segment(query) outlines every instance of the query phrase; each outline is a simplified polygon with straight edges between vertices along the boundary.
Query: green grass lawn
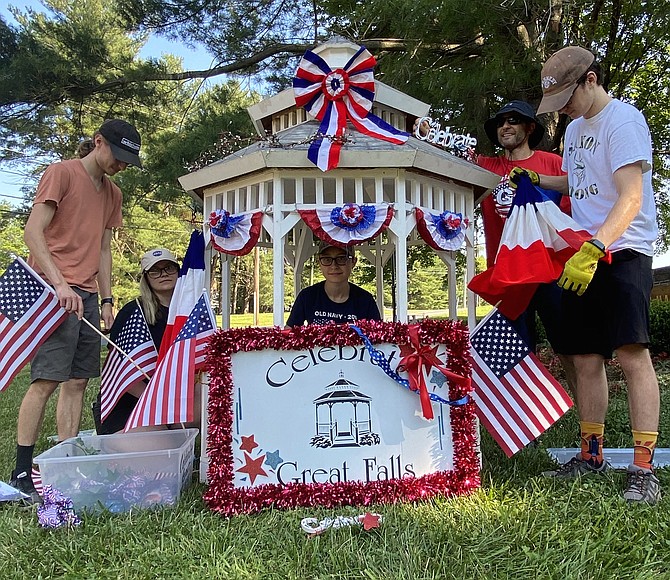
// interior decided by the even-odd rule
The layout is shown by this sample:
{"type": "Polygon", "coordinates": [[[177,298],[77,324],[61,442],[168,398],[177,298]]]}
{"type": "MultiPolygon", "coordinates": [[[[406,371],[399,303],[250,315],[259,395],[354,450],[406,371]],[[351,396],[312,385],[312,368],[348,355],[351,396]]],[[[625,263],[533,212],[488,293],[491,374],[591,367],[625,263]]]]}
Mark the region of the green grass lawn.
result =
{"type": "MultiPolygon", "coordinates": [[[[361,528],[341,528],[309,540],[299,527],[301,518],[359,514],[366,510],[348,507],[332,510],[315,508],[286,511],[271,510],[255,515],[224,519],[208,511],[201,498],[204,486],[196,483],[185,492],[176,508],[118,514],[85,515],[80,529],[47,531],[38,527],[34,509],[5,505],[0,511],[0,556],[4,562],[1,578],[136,579],[436,579],[457,578],[656,579],[670,576],[670,499],[654,507],[627,505],[619,496],[625,477],[621,474],[570,482],[554,482],[537,476],[550,465],[545,447],[576,446],[576,418],[570,412],[534,446],[508,460],[485,432],[482,437],[482,489],[467,497],[368,508],[383,514],[382,527],[365,533],[361,528]]],[[[28,383],[25,371],[1,396],[0,472],[6,479],[13,464],[17,410],[28,383]]],[[[612,400],[606,446],[630,446],[625,390],[616,366],[611,366],[612,400]]],[[[662,387],[662,416],[660,446],[668,447],[666,428],[670,415],[670,363],[666,360],[657,364],[662,387]]],[[[53,404],[47,412],[43,434],[37,445],[37,453],[49,447],[46,437],[55,432],[53,404]]],[[[670,473],[659,469],[659,477],[666,490],[670,489],[670,473]]],[[[86,404],[82,428],[92,428],[92,418],[86,404]]],[[[89,404],[98,388],[96,383],[87,391],[89,404]]]]}

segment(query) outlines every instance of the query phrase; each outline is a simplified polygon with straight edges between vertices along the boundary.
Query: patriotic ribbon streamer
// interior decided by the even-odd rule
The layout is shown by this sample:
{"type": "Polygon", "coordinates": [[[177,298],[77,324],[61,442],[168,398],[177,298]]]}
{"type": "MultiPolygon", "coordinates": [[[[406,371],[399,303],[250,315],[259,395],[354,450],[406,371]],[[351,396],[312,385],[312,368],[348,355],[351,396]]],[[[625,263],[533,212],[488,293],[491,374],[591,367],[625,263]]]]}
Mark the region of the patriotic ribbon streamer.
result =
{"type": "Polygon", "coordinates": [[[237,256],[243,256],[249,253],[257,243],[260,236],[262,220],[262,212],[258,211],[250,213],[233,215],[226,210],[221,209],[211,212],[209,220],[211,242],[213,247],[220,252],[237,256]]]}
{"type": "Polygon", "coordinates": [[[320,521],[316,518],[303,518],[301,521],[301,529],[311,537],[319,535],[331,528],[336,529],[343,527],[357,525],[362,525],[366,531],[378,527],[382,521],[383,517],[379,514],[368,512],[366,514],[351,517],[338,515],[335,518],[327,517],[320,521]]]}
{"type": "Polygon", "coordinates": [[[427,210],[425,211],[417,206],[414,210],[417,224],[417,230],[424,242],[436,251],[450,251],[457,250],[462,246],[465,239],[465,230],[469,224],[468,218],[463,218],[462,214],[449,211],[445,211],[439,214],[432,214],[427,210]]]}
{"type": "Polygon", "coordinates": [[[317,238],[329,244],[344,248],[352,244],[362,243],[375,237],[383,232],[389,225],[393,217],[393,207],[385,202],[377,205],[371,204],[364,204],[349,203],[331,209],[323,208],[308,210],[298,210],[300,217],[311,230],[317,238]]]}
{"type": "Polygon", "coordinates": [[[461,406],[469,402],[470,398],[467,394],[456,400],[447,400],[434,393],[428,392],[423,371],[428,372],[433,365],[445,376],[457,384],[463,385],[470,392],[470,379],[453,373],[444,367],[430,347],[421,345],[418,333],[419,329],[417,325],[409,325],[410,345],[401,346],[401,360],[398,368],[403,367],[409,374],[409,380],[402,377],[391,368],[383,353],[374,347],[368,338],[358,326],[354,325],[349,326],[360,336],[370,355],[371,359],[391,378],[400,385],[420,395],[423,415],[427,419],[433,419],[431,401],[452,406],[461,406]]]}
{"type": "Polygon", "coordinates": [[[46,528],[55,529],[63,527],[75,527],[81,525],[81,520],[74,512],[72,500],[50,485],[45,485],[43,492],[43,503],[37,507],[37,512],[38,522],[41,527],[46,528]]]}
{"type": "Polygon", "coordinates": [[[312,51],[306,51],[297,69],[293,84],[296,105],[303,108],[321,122],[316,140],[310,145],[307,158],[324,172],[338,166],[346,126],[348,119],[360,133],[396,144],[402,144],[407,141],[409,134],[394,127],[371,113],[375,91],[373,70],[377,60],[365,47],[361,47],[344,67],[333,70],[322,58],[312,51]]]}

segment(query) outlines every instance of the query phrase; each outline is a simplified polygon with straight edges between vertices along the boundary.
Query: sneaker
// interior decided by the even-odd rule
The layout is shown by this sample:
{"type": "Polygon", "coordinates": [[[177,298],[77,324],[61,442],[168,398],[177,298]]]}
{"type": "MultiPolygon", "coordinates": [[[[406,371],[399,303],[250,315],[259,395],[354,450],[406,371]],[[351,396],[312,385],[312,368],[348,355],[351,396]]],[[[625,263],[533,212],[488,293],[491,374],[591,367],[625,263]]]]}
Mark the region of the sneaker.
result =
{"type": "Polygon", "coordinates": [[[584,475],[597,474],[605,474],[610,468],[609,464],[605,459],[600,466],[595,467],[586,460],[577,455],[564,464],[558,466],[555,470],[543,471],[542,476],[551,478],[566,479],[573,479],[584,475]]]}
{"type": "Polygon", "coordinates": [[[42,503],[42,499],[36,490],[31,477],[27,472],[24,471],[14,476],[13,476],[9,483],[9,485],[24,494],[23,501],[28,504],[33,504],[42,503]]]}
{"type": "Polygon", "coordinates": [[[628,470],[627,475],[627,482],[626,489],[623,494],[624,499],[630,502],[642,502],[653,505],[657,503],[661,498],[661,493],[659,481],[652,471],[648,471],[631,466],[628,470]]]}

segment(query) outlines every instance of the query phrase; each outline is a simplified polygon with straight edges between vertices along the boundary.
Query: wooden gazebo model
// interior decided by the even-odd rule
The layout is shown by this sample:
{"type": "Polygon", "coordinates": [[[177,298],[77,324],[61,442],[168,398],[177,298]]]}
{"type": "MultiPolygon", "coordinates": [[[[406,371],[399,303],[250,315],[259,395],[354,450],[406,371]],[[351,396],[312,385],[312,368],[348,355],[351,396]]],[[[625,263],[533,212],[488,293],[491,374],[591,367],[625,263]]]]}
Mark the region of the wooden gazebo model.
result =
{"type": "MultiPolygon", "coordinates": [[[[407,250],[409,245],[425,243],[416,231],[416,207],[437,215],[449,211],[472,219],[476,200],[497,183],[498,177],[457,156],[412,136],[403,144],[393,144],[359,132],[349,123],[337,167],[324,172],[308,159],[308,150],[319,128],[319,121],[309,117],[305,110],[297,107],[293,89],[288,89],[249,108],[249,113],[262,140],[179,179],[184,189],[203,202],[206,240],[210,235],[207,218],[214,210],[227,210],[232,216],[262,211],[262,229],[256,245],[273,249],[274,325],[284,325],[284,265],[289,263],[295,270],[295,295],[300,291],[301,273],[306,263],[316,251],[313,232],[301,217],[301,210],[338,208],[347,204],[389,204],[393,214],[384,237],[378,236],[356,247],[375,267],[377,284],[376,299],[383,313],[383,266],[394,259],[396,320],[407,322],[407,250]]],[[[429,106],[376,80],[372,113],[396,128],[411,133],[415,119],[427,115],[429,106]]],[[[319,46],[313,51],[334,70],[345,66],[360,47],[337,38],[319,46]]],[[[230,256],[222,253],[221,300],[222,326],[228,328],[230,320],[230,256]]],[[[449,272],[448,304],[450,317],[455,318],[457,300],[455,267],[456,251],[438,251],[449,272]]],[[[466,280],[475,274],[473,226],[464,229],[463,247],[466,253],[466,280]]],[[[474,324],[474,296],[468,294],[469,323],[474,324]]]]}

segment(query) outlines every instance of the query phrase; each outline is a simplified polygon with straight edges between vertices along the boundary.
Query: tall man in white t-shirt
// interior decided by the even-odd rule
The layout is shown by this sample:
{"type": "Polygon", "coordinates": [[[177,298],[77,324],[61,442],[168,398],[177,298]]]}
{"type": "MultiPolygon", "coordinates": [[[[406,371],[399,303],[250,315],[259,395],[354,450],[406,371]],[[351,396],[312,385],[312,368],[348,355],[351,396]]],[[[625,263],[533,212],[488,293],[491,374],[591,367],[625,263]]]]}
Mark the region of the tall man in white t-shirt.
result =
{"type": "Polygon", "coordinates": [[[609,96],[602,85],[602,70],[589,50],[574,46],[562,49],[549,58],[542,69],[543,98],[537,113],[556,111],[569,115],[573,120],[567,127],[564,143],[563,167],[568,177],[530,175],[543,186],[570,194],[573,218],[594,236],[566,264],[558,284],[563,287],[563,312],[568,353],[574,355],[577,378],[576,400],[581,432],[581,453],[545,476],[565,477],[605,472],[608,466],[602,452],[604,425],[608,402],[608,387],[604,361],[615,353],[627,380],[630,418],[634,443],[634,461],[629,467],[625,499],[634,502],[656,503],[660,498],[660,487],[651,464],[658,434],[660,401],[658,383],[649,352],[649,310],[652,281],[652,246],[657,236],[656,212],[651,180],[652,148],[649,129],[643,115],[634,107],[609,96]],[[611,263],[604,262],[605,250],[611,251],[611,263]]]}

